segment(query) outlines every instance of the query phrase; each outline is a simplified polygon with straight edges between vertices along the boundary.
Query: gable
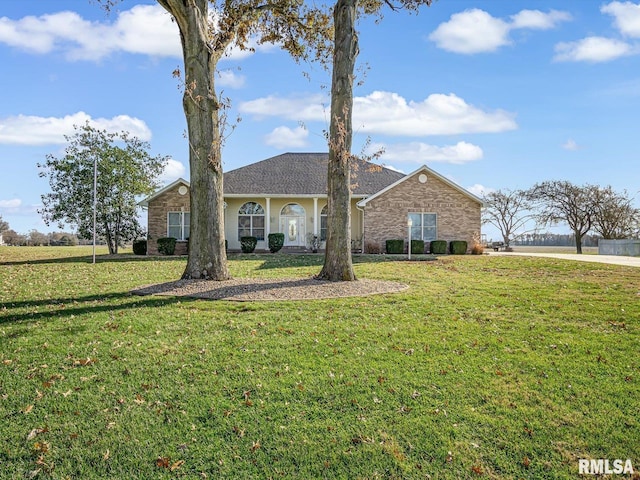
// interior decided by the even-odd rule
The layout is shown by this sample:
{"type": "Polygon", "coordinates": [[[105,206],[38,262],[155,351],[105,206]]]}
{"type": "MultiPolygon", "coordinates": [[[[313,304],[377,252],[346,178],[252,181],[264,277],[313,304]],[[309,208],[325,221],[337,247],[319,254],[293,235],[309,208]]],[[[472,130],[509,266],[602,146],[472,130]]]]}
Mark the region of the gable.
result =
{"type": "Polygon", "coordinates": [[[468,191],[455,183],[432,170],[426,166],[422,166],[411,174],[404,176],[395,182],[380,190],[368,197],[358,202],[357,205],[363,207],[394,189],[398,188],[404,183],[416,179],[421,183],[423,178],[426,187],[431,179],[443,184],[448,188],[462,195],[473,202],[478,204],[484,206],[483,200],[468,191]]]}

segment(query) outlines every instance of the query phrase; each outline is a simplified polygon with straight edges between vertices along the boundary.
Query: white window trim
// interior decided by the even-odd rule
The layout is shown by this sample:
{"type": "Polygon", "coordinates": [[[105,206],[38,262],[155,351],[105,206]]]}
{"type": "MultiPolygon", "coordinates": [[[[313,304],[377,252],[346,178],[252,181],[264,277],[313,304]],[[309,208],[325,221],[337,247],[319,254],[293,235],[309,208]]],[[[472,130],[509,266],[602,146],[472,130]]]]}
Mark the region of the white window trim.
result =
{"type": "Polygon", "coordinates": [[[167,237],[171,236],[169,232],[170,226],[169,218],[170,214],[180,214],[180,238],[177,238],[177,241],[186,241],[185,235],[185,214],[190,214],[190,212],[180,211],[168,211],[167,214],[167,237]]]}
{"type": "Polygon", "coordinates": [[[438,238],[438,214],[435,212],[423,212],[411,211],[407,214],[421,215],[421,240],[426,241],[428,241],[424,239],[424,216],[427,215],[434,215],[435,217],[435,235],[433,240],[437,240],[438,238]]]}
{"type": "Polygon", "coordinates": [[[236,232],[238,237],[238,241],[241,240],[239,232],[240,228],[239,221],[240,216],[246,216],[250,217],[250,227],[249,225],[250,236],[254,236],[254,228],[258,229],[262,228],[264,237],[265,238],[257,240],[260,242],[265,241],[267,237],[267,223],[268,219],[265,209],[260,202],[254,201],[246,201],[238,208],[236,226],[236,232]],[[253,203],[261,207],[264,213],[253,214],[239,213],[240,209],[248,203],[253,203]],[[263,227],[254,227],[253,222],[254,217],[263,217],[263,227]]]}

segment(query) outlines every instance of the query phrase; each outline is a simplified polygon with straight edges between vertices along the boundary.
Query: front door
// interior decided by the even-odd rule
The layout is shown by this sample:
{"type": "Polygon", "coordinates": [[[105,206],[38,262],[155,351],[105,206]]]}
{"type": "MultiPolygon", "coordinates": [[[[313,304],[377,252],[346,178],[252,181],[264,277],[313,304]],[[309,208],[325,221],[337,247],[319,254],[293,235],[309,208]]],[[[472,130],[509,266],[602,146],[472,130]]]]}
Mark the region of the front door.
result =
{"type": "Polygon", "coordinates": [[[280,231],[285,235],[284,246],[305,246],[305,232],[306,234],[305,221],[306,216],[304,208],[297,204],[288,204],[280,211],[280,231]]]}
{"type": "Polygon", "coordinates": [[[284,246],[305,246],[304,237],[304,217],[282,216],[280,223],[280,229],[285,235],[284,246]]]}

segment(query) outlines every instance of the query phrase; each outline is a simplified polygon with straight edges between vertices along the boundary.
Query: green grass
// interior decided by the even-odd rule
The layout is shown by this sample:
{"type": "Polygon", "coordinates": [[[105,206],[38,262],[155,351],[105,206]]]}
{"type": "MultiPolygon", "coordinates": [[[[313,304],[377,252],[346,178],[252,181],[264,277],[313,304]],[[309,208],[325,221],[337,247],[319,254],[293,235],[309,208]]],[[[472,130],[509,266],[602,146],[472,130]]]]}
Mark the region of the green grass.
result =
{"type": "MultiPolygon", "coordinates": [[[[347,479],[408,478],[456,479],[473,478],[577,478],[579,458],[631,459],[640,471],[640,359],[639,355],[640,269],[527,257],[450,256],[430,262],[391,261],[385,256],[355,258],[358,277],[400,280],[412,288],[399,294],[312,301],[249,303],[130,296],[131,288],[177,279],[185,267],[185,258],[100,257],[92,266],[90,248],[0,248],[0,478],[342,478],[347,479]]],[[[234,256],[229,263],[233,276],[268,278],[307,276],[319,272],[322,257],[277,254],[234,256]]]]}

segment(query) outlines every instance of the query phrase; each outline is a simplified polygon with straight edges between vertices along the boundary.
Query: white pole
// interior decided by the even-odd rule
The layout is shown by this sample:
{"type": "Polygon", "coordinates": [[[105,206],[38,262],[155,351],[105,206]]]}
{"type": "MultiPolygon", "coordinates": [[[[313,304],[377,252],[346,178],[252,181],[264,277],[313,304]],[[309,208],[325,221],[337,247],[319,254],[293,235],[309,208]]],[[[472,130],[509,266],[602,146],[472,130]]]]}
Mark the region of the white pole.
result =
{"type": "Polygon", "coordinates": [[[97,198],[97,156],[94,156],[94,177],[93,214],[93,264],[97,263],[96,262],[96,220],[97,198]]]}
{"type": "Polygon", "coordinates": [[[408,218],[407,222],[408,232],[408,260],[411,260],[411,232],[412,222],[411,218],[408,218]]]}

